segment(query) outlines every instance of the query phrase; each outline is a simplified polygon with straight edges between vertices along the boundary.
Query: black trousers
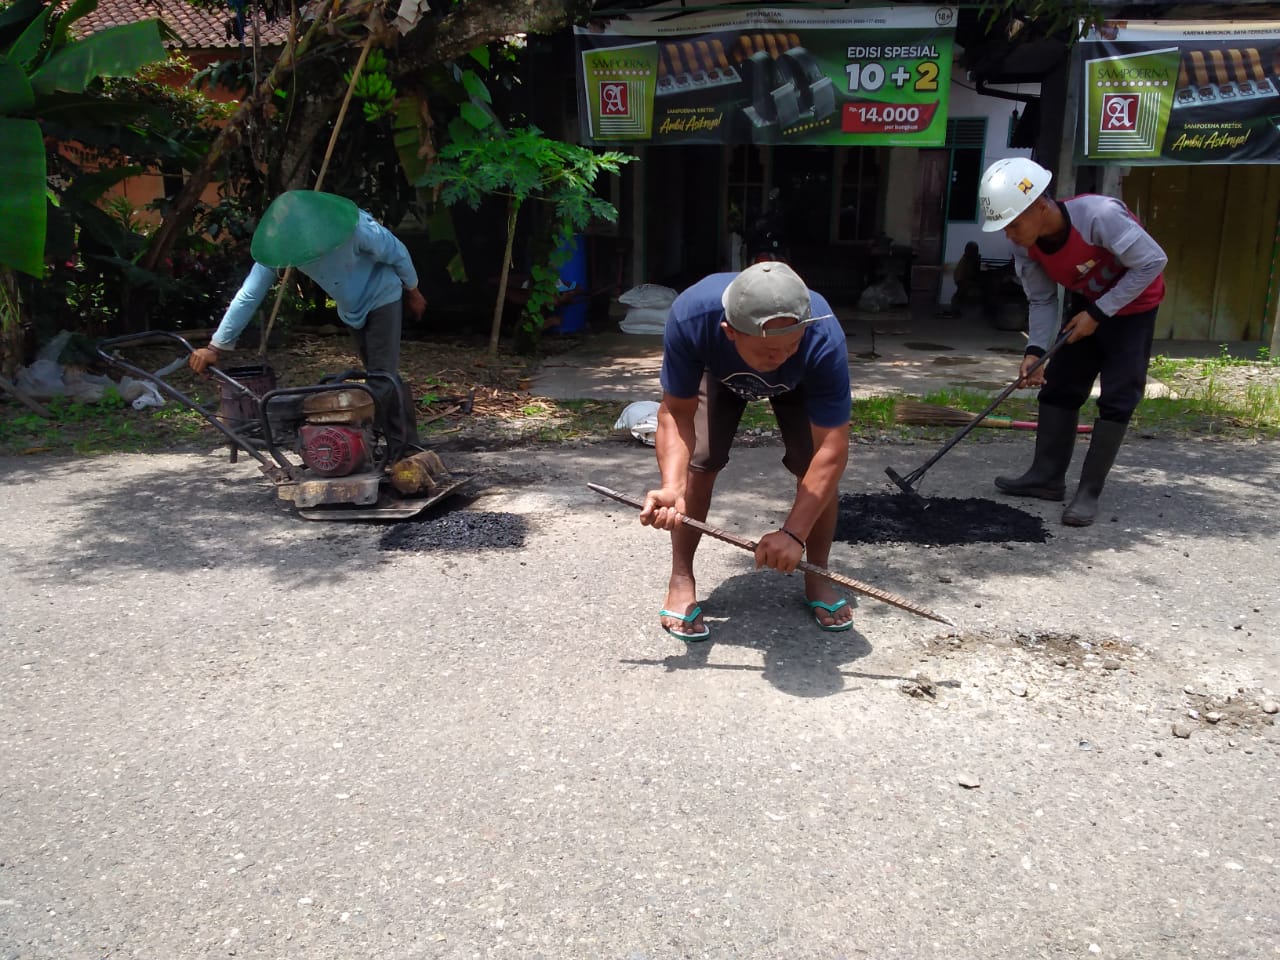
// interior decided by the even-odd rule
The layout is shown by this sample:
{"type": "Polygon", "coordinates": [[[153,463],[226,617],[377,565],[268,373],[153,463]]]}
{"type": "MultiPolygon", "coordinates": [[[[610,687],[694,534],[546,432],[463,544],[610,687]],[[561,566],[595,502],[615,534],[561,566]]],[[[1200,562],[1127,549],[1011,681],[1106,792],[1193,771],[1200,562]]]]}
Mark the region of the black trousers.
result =
{"type": "Polygon", "coordinates": [[[373,309],[367,314],[365,326],[351,331],[359,356],[366,370],[377,370],[393,373],[398,373],[403,313],[402,299],[398,299],[373,309]]]}
{"type": "MultiPolygon", "coordinates": [[[[403,300],[398,299],[371,310],[367,315],[365,327],[351,330],[359,356],[366,370],[398,374],[403,316],[403,300]]],[[[419,442],[416,418],[416,410],[409,386],[402,382],[400,386],[400,408],[390,411],[390,431],[399,439],[412,444],[419,442]]]]}
{"type": "Polygon", "coordinates": [[[1127,424],[1144,394],[1151,353],[1157,308],[1142,313],[1112,317],[1100,323],[1093,335],[1061,347],[1046,367],[1046,382],[1039,392],[1038,400],[1041,404],[1078,410],[1089,398],[1095,379],[1100,378],[1099,419],[1127,424]]]}

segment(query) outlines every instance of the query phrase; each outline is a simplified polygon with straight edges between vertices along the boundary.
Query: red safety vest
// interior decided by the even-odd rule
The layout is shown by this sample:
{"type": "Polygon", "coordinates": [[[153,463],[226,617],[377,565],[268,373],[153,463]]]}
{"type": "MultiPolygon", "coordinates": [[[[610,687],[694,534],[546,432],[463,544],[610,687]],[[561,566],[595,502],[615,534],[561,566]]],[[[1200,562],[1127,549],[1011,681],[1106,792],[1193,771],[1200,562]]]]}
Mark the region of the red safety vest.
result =
{"type": "MultiPolygon", "coordinates": [[[[1048,255],[1034,242],[1027,252],[1030,257],[1041,265],[1053,280],[1094,303],[1116,284],[1127,269],[1110,250],[1086,241],[1073,222],[1066,243],[1056,252],[1048,255]]],[[[1117,315],[1135,314],[1153,309],[1161,303],[1165,294],[1165,284],[1162,272],[1135,299],[1117,311],[1117,315]]],[[[1137,218],[1126,209],[1128,216],[1138,223],[1137,218]]]]}

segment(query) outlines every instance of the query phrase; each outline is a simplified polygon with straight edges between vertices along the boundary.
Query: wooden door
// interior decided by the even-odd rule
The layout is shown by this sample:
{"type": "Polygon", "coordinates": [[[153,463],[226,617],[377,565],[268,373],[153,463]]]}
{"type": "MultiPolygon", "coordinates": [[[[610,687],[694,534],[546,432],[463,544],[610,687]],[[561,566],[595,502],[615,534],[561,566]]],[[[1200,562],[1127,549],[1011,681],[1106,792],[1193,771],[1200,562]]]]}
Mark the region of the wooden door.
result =
{"type": "Polygon", "coordinates": [[[911,312],[914,317],[931,317],[936,309],[943,271],[942,261],[945,220],[945,211],[950,165],[950,150],[923,149],[919,151],[917,165],[917,183],[912,212],[912,235],[910,241],[913,251],[909,295],[911,312]]]}
{"type": "Polygon", "coordinates": [[[1157,320],[1157,339],[1228,341],[1253,341],[1271,338],[1269,318],[1274,316],[1277,291],[1271,281],[1280,252],[1280,167],[1259,165],[1181,165],[1133,168],[1123,183],[1123,198],[1170,257],[1165,276],[1167,292],[1157,320]]]}

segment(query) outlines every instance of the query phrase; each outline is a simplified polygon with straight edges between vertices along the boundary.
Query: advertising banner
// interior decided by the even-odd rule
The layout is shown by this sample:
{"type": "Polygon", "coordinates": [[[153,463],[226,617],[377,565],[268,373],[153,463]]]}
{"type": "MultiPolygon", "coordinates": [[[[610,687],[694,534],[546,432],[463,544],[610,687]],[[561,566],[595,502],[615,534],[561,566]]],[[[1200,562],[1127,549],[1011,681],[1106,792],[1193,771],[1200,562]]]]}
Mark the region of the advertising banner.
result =
{"type": "Polygon", "coordinates": [[[595,145],[780,143],[939,146],[945,142],[956,8],[901,6],[895,7],[824,10],[753,8],[681,14],[677,11],[633,13],[575,28],[582,142],[595,145]]]}
{"type": "Polygon", "coordinates": [[[1077,139],[1077,163],[1139,165],[1221,163],[1280,163],[1280,22],[1196,22],[1108,22],[1081,41],[1081,132],[1077,139]]]}

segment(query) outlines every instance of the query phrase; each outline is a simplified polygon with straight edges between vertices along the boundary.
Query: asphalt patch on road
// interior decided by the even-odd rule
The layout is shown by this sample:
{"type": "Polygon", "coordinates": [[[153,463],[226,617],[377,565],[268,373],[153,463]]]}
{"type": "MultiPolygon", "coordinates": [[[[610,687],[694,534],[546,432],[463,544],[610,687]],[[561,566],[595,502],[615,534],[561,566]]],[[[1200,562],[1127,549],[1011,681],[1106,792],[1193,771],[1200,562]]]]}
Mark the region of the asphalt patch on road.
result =
{"type": "Polygon", "coordinates": [[[382,535],[379,545],[380,549],[388,551],[470,551],[492,549],[517,549],[525,546],[529,530],[528,521],[523,517],[512,513],[457,510],[437,515],[421,521],[400,523],[391,527],[382,535]]]}
{"type": "Polygon", "coordinates": [[[840,497],[835,539],[848,543],[905,543],[929,546],[948,546],[979,543],[1046,542],[1050,534],[1041,518],[1011,506],[984,498],[914,498],[904,494],[846,495],[840,497]]]}

